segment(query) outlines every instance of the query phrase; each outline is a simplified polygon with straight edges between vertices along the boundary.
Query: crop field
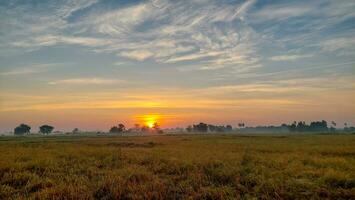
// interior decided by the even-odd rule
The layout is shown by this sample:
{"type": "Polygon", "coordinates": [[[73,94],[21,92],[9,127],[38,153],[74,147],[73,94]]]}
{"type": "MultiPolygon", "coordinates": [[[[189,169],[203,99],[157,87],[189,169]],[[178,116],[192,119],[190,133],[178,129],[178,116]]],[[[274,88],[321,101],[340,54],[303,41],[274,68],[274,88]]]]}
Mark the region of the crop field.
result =
{"type": "Polygon", "coordinates": [[[0,199],[256,199],[355,199],[355,135],[187,135],[135,136],[95,136],[54,136],[0,137],[0,199]]]}

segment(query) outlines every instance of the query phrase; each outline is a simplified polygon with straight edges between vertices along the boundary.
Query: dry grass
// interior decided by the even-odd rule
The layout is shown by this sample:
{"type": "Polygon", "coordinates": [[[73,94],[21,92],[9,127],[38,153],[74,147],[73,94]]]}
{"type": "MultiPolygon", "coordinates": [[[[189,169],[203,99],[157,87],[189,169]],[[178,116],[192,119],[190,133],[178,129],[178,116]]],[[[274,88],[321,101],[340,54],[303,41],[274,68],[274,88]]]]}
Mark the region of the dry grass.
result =
{"type": "Polygon", "coordinates": [[[355,135],[316,135],[290,136],[192,135],[181,135],[179,136],[120,137],[69,136],[53,137],[30,137],[16,138],[4,137],[0,138],[0,199],[254,199],[355,199],[355,135]]]}

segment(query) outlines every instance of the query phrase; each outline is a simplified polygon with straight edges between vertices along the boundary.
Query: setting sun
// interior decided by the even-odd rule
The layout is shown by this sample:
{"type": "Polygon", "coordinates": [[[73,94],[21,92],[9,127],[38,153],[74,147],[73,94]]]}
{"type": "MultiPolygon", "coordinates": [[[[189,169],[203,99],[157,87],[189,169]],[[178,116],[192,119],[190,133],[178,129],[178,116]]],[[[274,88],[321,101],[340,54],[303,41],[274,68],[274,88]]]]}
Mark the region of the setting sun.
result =
{"type": "Polygon", "coordinates": [[[153,128],[155,123],[156,123],[160,124],[161,122],[161,116],[157,114],[148,114],[146,115],[142,115],[137,117],[140,122],[144,125],[150,128],[153,128]]]}
{"type": "Polygon", "coordinates": [[[153,122],[148,122],[147,125],[149,128],[153,128],[154,124],[153,122]]]}

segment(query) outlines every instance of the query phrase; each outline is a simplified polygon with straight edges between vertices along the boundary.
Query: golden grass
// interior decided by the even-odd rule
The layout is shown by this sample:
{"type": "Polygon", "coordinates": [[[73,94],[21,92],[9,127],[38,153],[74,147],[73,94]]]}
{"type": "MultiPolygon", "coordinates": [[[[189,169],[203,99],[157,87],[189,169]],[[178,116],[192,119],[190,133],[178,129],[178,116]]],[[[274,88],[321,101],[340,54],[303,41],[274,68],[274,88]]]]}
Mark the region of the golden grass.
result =
{"type": "Polygon", "coordinates": [[[93,136],[6,137],[0,138],[0,199],[251,199],[255,198],[264,199],[355,199],[355,135],[247,135],[181,135],[177,136],[124,137],[114,136],[99,137],[93,136]]]}

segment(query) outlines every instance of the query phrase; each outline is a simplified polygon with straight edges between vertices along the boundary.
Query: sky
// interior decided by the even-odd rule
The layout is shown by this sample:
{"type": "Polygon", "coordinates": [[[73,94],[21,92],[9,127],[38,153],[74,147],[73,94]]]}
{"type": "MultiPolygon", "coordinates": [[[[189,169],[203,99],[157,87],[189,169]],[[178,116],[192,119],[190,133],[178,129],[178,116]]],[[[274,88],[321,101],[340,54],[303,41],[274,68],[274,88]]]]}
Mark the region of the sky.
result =
{"type": "Polygon", "coordinates": [[[113,124],[124,123],[129,128],[135,123],[144,123],[144,118],[157,118],[162,127],[177,127],[200,122],[235,125],[243,121],[247,126],[288,123],[298,120],[307,121],[322,120],[335,121],[340,128],[345,123],[355,126],[355,0],[306,0],[288,1],[266,0],[181,0],[177,1],[159,0],[60,0],[56,1],[20,0],[0,0],[0,131],[10,131],[20,123],[30,124],[35,131],[39,125],[51,124],[58,130],[71,130],[76,127],[85,130],[108,130],[113,124]]]}

